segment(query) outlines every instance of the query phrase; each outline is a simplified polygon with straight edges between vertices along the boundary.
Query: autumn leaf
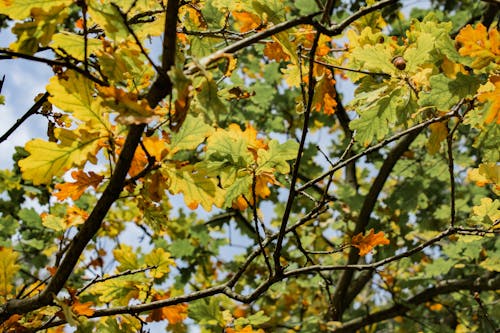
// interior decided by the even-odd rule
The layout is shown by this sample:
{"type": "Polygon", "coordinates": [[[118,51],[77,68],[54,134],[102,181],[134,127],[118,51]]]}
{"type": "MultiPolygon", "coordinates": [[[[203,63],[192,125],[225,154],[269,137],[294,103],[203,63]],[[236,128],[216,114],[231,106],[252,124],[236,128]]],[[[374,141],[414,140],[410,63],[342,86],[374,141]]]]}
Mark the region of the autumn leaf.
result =
{"type": "Polygon", "coordinates": [[[136,150],[128,173],[130,176],[134,176],[138,174],[142,171],[147,167],[149,163],[148,159],[148,155],[154,158],[155,163],[161,162],[169,152],[169,148],[166,141],[158,137],[154,136],[155,137],[146,137],[142,139],[142,144],[136,150]]]}
{"type": "Polygon", "coordinates": [[[243,328],[239,329],[235,328],[226,328],[226,332],[229,333],[264,333],[264,331],[262,329],[254,330],[251,325],[248,325],[243,328]]]}
{"type": "Polygon", "coordinates": [[[77,170],[70,173],[75,182],[69,182],[60,184],[56,184],[55,188],[60,191],[53,194],[61,201],[69,197],[73,200],[77,200],[84,193],[87,188],[91,186],[97,189],[98,185],[100,184],[104,177],[95,173],[91,170],[88,174],[82,170],[77,170]]]}
{"type": "Polygon", "coordinates": [[[73,3],[73,0],[11,0],[9,1],[2,1],[0,4],[0,13],[8,16],[12,19],[19,20],[27,18],[31,13],[31,9],[36,8],[41,9],[46,11],[51,9],[52,7],[61,6],[67,7],[73,3]]]}
{"type": "Polygon", "coordinates": [[[500,63],[500,35],[497,29],[493,28],[488,32],[486,28],[482,23],[478,23],[474,29],[470,24],[460,30],[459,34],[456,36],[455,40],[461,44],[459,51],[460,55],[474,57],[471,67],[475,69],[480,69],[486,66],[491,62],[500,63]]]}
{"type": "Polygon", "coordinates": [[[91,316],[94,314],[95,310],[90,308],[93,304],[94,303],[90,301],[88,302],[81,303],[77,300],[75,300],[72,305],[71,308],[73,313],[77,315],[87,316],[91,316]]]}
{"type": "MultiPolygon", "coordinates": [[[[174,325],[183,322],[187,317],[188,305],[184,303],[178,304],[160,308],[158,309],[153,309],[149,315],[146,319],[146,322],[161,321],[167,319],[170,324],[174,325]]],[[[152,298],[153,301],[156,301],[169,298],[171,294],[167,293],[162,296],[156,293],[152,298]]]]}
{"type": "Polygon", "coordinates": [[[489,82],[484,86],[479,88],[477,98],[479,102],[483,103],[490,102],[489,106],[485,110],[485,123],[488,124],[496,121],[496,124],[500,124],[500,75],[494,75],[489,78],[489,82]]]}
{"type": "Polygon", "coordinates": [[[441,146],[441,142],[446,139],[446,138],[448,134],[448,128],[445,122],[438,122],[430,125],[429,128],[431,131],[431,133],[427,144],[428,152],[432,155],[438,152],[441,146]]]}
{"type": "Polygon", "coordinates": [[[5,299],[13,290],[15,286],[14,283],[14,278],[20,268],[20,264],[17,264],[18,257],[18,253],[11,248],[4,247],[0,247],[0,300],[5,301],[5,299]]]}
{"type": "Polygon", "coordinates": [[[380,245],[386,245],[391,242],[385,237],[384,232],[381,231],[375,234],[374,235],[374,230],[373,228],[369,230],[368,235],[364,236],[362,232],[354,236],[351,241],[351,245],[359,249],[359,256],[363,256],[367,254],[372,251],[375,246],[380,245]]]}
{"type": "Polygon", "coordinates": [[[261,21],[260,17],[255,14],[249,12],[241,11],[234,11],[230,14],[235,18],[235,25],[240,32],[247,32],[255,29],[261,25],[261,21]]]}
{"type": "Polygon", "coordinates": [[[27,143],[25,148],[30,154],[27,158],[23,159],[18,162],[20,168],[24,179],[31,180],[35,185],[46,184],[50,182],[53,176],[60,176],[69,169],[74,166],[81,167],[88,161],[95,163],[97,152],[102,148],[101,139],[98,133],[90,133],[84,130],[77,131],[73,131],[57,128],[56,135],[61,141],[60,143],[50,142],[40,139],[35,139],[27,143]]]}
{"type": "Polygon", "coordinates": [[[337,104],[335,98],[336,93],[335,88],[335,80],[331,73],[324,73],[320,80],[318,82],[316,86],[313,100],[313,104],[314,110],[318,112],[322,111],[324,113],[328,115],[333,115],[337,104]]]}
{"type": "Polygon", "coordinates": [[[156,279],[160,279],[170,272],[170,267],[175,266],[175,260],[171,259],[170,254],[161,248],[156,248],[144,257],[144,263],[148,266],[155,267],[151,271],[151,275],[156,279]]]}
{"type": "Polygon", "coordinates": [[[273,41],[266,43],[266,44],[263,52],[265,56],[272,60],[278,61],[286,61],[290,60],[290,56],[285,52],[284,51],[280,43],[273,41]]]}

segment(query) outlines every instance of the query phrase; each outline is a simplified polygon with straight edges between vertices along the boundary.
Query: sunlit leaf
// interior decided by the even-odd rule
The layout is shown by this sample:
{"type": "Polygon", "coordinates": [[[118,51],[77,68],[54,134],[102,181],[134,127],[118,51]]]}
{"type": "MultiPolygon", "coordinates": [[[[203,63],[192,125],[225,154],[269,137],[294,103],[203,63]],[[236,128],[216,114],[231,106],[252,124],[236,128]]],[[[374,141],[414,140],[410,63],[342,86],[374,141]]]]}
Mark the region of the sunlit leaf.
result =
{"type": "Polygon", "coordinates": [[[375,234],[374,229],[370,229],[367,235],[363,235],[363,233],[360,233],[352,237],[351,241],[351,245],[359,249],[359,256],[363,256],[367,254],[372,251],[375,246],[380,245],[386,245],[391,242],[385,237],[384,232],[381,231],[375,234]]]}

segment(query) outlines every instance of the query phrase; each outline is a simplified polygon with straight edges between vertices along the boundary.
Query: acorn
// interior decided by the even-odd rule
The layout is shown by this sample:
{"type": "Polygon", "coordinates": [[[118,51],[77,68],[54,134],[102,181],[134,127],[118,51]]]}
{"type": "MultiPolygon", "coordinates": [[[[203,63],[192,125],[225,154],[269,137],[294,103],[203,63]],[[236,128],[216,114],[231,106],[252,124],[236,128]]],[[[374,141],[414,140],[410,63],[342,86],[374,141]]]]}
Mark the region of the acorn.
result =
{"type": "Polygon", "coordinates": [[[396,56],[392,59],[392,63],[397,69],[401,70],[404,70],[406,67],[406,60],[401,56],[396,56]]]}

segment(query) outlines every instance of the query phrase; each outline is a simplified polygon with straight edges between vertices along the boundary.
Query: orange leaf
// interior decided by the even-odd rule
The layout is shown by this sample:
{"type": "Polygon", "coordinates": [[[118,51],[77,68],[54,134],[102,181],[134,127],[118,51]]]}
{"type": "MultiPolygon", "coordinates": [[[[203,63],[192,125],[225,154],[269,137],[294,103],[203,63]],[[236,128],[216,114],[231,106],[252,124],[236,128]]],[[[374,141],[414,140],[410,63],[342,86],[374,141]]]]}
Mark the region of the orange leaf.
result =
{"type": "Polygon", "coordinates": [[[490,107],[486,110],[486,114],[485,123],[487,124],[491,123],[495,120],[497,124],[500,124],[500,75],[496,75],[490,77],[489,81],[494,85],[494,90],[486,92],[480,92],[477,97],[478,101],[482,103],[489,101],[491,102],[490,107]]]}
{"type": "Polygon", "coordinates": [[[335,80],[331,73],[325,73],[318,83],[315,92],[314,96],[313,105],[316,111],[319,112],[323,109],[323,113],[329,115],[333,115],[337,104],[335,98],[336,94],[335,87],[335,80]]]}
{"type": "Polygon", "coordinates": [[[234,11],[233,10],[232,15],[235,19],[235,23],[238,28],[241,32],[247,32],[251,30],[255,29],[261,25],[261,21],[260,17],[255,14],[247,12],[240,12],[234,11]]]}
{"type": "Polygon", "coordinates": [[[77,170],[72,172],[72,178],[76,181],[71,183],[56,184],[54,187],[60,191],[54,194],[60,201],[64,200],[69,197],[74,200],[77,200],[84,192],[89,186],[93,186],[96,189],[104,177],[95,173],[91,171],[88,174],[81,170],[77,170]]]}
{"type": "MultiPolygon", "coordinates": [[[[187,311],[188,305],[184,303],[185,304],[178,304],[157,309],[153,309],[149,315],[146,319],[147,322],[157,321],[161,321],[167,319],[170,324],[176,324],[181,322],[187,318],[187,311]]],[[[152,297],[153,301],[169,298],[171,294],[167,293],[164,295],[159,295],[157,294],[152,297]]]]}
{"type": "Polygon", "coordinates": [[[474,29],[470,24],[460,30],[459,34],[457,35],[456,40],[461,46],[459,50],[460,55],[476,58],[470,66],[475,69],[480,69],[488,65],[492,61],[499,63],[498,55],[500,57],[500,43],[498,40],[499,34],[497,29],[491,29],[489,33],[485,26],[480,23],[474,29]]]}
{"type": "Polygon", "coordinates": [[[81,303],[77,300],[76,299],[72,305],[72,310],[75,314],[79,315],[88,316],[92,316],[94,313],[96,311],[90,308],[93,304],[94,303],[90,302],[81,303]]]}
{"type": "Polygon", "coordinates": [[[226,328],[226,332],[229,333],[263,333],[265,332],[261,329],[255,330],[254,331],[251,325],[248,325],[241,329],[226,328]]]}
{"type": "MultiPolygon", "coordinates": [[[[167,146],[166,142],[157,137],[145,137],[142,142],[147,151],[150,156],[154,157],[156,162],[161,161],[165,157],[168,152],[167,146]]],[[[136,175],[146,168],[148,161],[147,156],[141,145],[136,150],[131,166],[129,170],[129,175],[132,176],[136,175]]]]}
{"type": "Polygon", "coordinates": [[[266,43],[265,47],[263,52],[265,56],[272,60],[280,61],[282,60],[286,61],[290,60],[290,56],[286,53],[283,50],[282,46],[277,42],[272,41],[274,42],[270,42],[266,43]]]}
{"type": "Polygon", "coordinates": [[[381,231],[374,235],[374,231],[373,227],[365,237],[362,233],[360,233],[354,236],[351,241],[351,245],[359,249],[359,256],[363,256],[367,254],[372,251],[375,246],[380,245],[386,245],[391,242],[385,237],[384,232],[381,231]]]}

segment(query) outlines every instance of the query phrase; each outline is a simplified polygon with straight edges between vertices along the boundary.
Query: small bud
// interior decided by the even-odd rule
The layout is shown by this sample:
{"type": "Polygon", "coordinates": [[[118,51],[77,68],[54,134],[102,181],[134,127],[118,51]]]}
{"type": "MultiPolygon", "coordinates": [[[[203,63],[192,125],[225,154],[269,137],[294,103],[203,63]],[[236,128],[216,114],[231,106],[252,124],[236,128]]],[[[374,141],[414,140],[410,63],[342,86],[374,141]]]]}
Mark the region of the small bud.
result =
{"type": "Polygon", "coordinates": [[[397,69],[402,70],[404,70],[406,67],[406,63],[405,59],[401,56],[397,56],[392,59],[393,66],[394,65],[397,69]]]}

